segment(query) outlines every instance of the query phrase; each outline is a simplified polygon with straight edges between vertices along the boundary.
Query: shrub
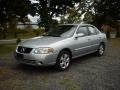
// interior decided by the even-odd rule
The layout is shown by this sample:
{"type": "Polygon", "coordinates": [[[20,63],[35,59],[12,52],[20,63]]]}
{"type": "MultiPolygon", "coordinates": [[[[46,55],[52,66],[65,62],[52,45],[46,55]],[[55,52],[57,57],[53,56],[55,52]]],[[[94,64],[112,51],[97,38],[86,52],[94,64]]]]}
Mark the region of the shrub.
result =
{"type": "Polygon", "coordinates": [[[120,31],[117,31],[116,37],[118,37],[119,39],[120,35],[120,31]]]}

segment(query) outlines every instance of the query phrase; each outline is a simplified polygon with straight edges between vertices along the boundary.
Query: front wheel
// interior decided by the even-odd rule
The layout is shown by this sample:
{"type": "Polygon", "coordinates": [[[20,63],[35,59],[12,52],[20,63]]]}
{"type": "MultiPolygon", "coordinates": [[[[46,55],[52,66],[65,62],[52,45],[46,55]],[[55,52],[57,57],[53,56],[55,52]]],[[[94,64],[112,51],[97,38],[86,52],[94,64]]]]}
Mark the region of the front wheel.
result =
{"type": "Polygon", "coordinates": [[[70,53],[67,51],[64,51],[60,52],[60,54],[58,56],[56,63],[56,67],[60,70],[64,70],[68,68],[70,64],[71,58],[70,53]]]}
{"type": "Polygon", "coordinates": [[[98,56],[102,56],[103,55],[105,50],[105,46],[102,44],[100,44],[96,53],[98,56]]]}

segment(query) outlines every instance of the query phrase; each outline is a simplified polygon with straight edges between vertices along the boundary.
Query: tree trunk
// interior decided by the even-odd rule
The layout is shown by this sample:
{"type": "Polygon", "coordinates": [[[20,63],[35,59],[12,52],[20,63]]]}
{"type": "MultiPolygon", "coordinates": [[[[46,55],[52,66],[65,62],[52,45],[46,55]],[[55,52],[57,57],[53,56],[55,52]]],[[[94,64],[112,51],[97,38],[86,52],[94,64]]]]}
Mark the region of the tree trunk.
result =
{"type": "Polygon", "coordinates": [[[110,38],[110,31],[108,31],[106,32],[107,38],[110,38]]]}

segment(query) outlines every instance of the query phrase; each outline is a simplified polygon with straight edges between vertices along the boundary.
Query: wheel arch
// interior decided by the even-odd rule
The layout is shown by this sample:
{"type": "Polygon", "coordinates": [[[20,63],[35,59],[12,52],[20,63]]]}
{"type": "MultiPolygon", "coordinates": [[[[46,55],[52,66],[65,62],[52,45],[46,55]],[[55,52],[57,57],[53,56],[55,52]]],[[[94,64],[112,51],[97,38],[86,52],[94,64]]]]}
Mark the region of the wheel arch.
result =
{"type": "Polygon", "coordinates": [[[68,48],[64,48],[58,53],[61,53],[63,51],[67,51],[71,54],[70,55],[72,59],[72,51],[68,48]]]}
{"type": "Polygon", "coordinates": [[[106,46],[105,42],[102,41],[100,44],[101,46],[101,43],[104,47],[104,50],[106,46]]]}

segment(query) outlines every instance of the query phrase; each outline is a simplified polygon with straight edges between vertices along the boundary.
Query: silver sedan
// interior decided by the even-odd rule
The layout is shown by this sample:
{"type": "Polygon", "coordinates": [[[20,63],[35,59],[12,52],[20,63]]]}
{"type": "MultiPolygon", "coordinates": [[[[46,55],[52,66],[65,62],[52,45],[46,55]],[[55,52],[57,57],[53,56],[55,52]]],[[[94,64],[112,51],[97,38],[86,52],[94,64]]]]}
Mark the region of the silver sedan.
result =
{"type": "Polygon", "coordinates": [[[67,69],[70,65],[71,59],[72,59],[85,55],[92,53],[96,53],[98,56],[102,56],[104,54],[106,43],[106,35],[98,30],[95,26],[88,24],[66,24],[64,25],[60,25],[57,27],[53,29],[50,29],[49,32],[46,33],[41,36],[29,39],[21,42],[17,45],[15,53],[15,57],[18,62],[21,63],[25,64],[42,66],[55,65],[58,69],[63,70],[67,69]]]}

